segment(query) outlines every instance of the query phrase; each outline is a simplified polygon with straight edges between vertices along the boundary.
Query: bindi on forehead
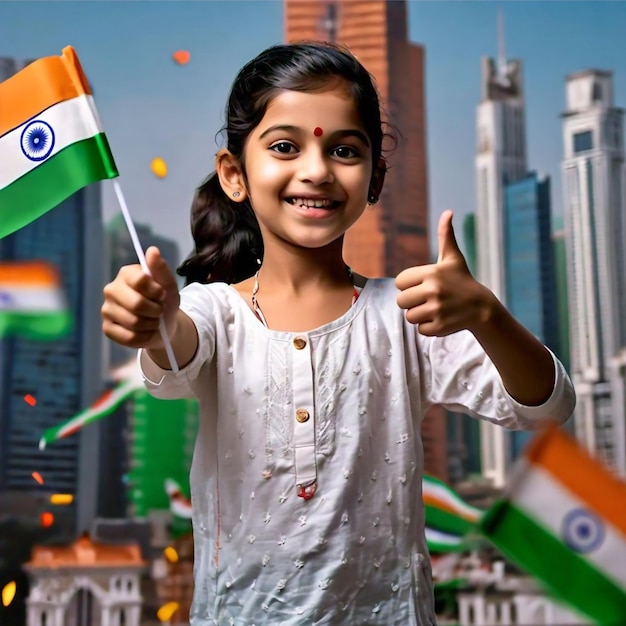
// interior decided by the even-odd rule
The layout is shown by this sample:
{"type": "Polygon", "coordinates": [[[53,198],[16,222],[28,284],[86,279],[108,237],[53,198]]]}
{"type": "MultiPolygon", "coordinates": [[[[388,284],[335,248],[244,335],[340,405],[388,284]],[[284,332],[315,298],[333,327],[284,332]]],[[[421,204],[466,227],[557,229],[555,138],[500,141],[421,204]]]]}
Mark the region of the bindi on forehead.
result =
{"type": "Polygon", "coordinates": [[[323,134],[323,129],[319,127],[316,127],[313,132],[316,137],[321,137],[323,134]]]}

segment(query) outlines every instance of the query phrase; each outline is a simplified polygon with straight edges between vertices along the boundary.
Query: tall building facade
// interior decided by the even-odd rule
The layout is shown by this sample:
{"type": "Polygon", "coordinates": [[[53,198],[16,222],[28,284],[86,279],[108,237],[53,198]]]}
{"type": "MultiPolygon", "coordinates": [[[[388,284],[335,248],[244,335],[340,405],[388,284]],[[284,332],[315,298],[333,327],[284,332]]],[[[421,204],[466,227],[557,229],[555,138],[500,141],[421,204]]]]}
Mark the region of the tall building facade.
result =
{"type": "MultiPolygon", "coordinates": [[[[95,400],[100,393],[103,378],[102,337],[99,311],[105,274],[100,185],[94,184],[78,192],[34,222],[0,241],[0,261],[41,259],[52,263],[59,269],[71,313],[76,321],[73,330],[65,339],[49,342],[36,342],[18,338],[8,339],[0,343],[0,490],[29,492],[35,489],[74,494],[74,503],[68,507],[58,507],[55,513],[60,524],[66,522],[65,528],[80,531],[88,528],[95,515],[97,503],[97,487],[93,484],[98,462],[98,424],[38,451],[38,441],[47,428],[58,425],[95,400]],[[37,470],[44,478],[44,486],[39,488],[30,474],[37,470]],[[38,403],[32,407],[23,400],[26,394],[32,394],[38,403]]],[[[26,65],[11,59],[0,59],[0,81],[5,79],[26,65]]]]}
{"type": "Polygon", "coordinates": [[[562,165],[571,339],[571,371],[578,397],[575,415],[575,427],[578,438],[595,454],[622,473],[626,473],[626,411],[625,404],[626,354],[626,265],[624,247],[626,236],[624,182],[623,110],[614,106],[612,74],[606,71],[588,70],[569,75],[566,80],[566,111],[563,115],[564,158],[562,165]]]}
{"type": "MultiPolygon", "coordinates": [[[[133,492],[130,477],[130,472],[133,466],[132,450],[136,440],[134,423],[131,417],[135,407],[134,401],[130,400],[121,405],[101,423],[100,442],[101,455],[99,477],[101,486],[98,509],[98,515],[104,518],[125,517],[134,512],[128,507],[133,498],[137,496],[138,491],[133,492]]],[[[105,241],[107,265],[107,281],[113,280],[122,266],[139,263],[123,217],[120,212],[108,222],[105,229],[105,241]]],[[[149,225],[134,224],[141,246],[144,251],[151,246],[157,246],[165,260],[174,272],[180,260],[178,245],[175,241],[154,233],[149,225]]],[[[111,371],[123,367],[137,356],[135,351],[105,339],[111,371]]],[[[159,432],[164,425],[157,421],[151,421],[151,426],[159,432]]],[[[166,403],[174,409],[176,403],[166,403]]],[[[161,484],[162,497],[166,496],[161,484]]],[[[144,433],[140,433],[137,438],[141,439],[144,433]]],[[[111,387],[117,384],[110,380],[111,387]]]]}
{"type": "MultiPolygon", "coordinates": [[[[558,354],[559,350],[557,298],[551,226],[550,178],[546,177],[540,178],[533,172],[525,177],[504,187],[504,217],[505,297],[509,311],[531,332],[554,352],[558,354]]],[[[507,437],[507,457],[512,460],[518,457],[533,435],[528,432],[512,432],[507,437]]]]}
{"type": "MultiPolygon", "coordinates": [[[[484,57],[481,61],[481,101],[477,109],[477,152],[475,160],[477,198],[476,225],[476,278],[488,287],[506,305],[505,239],[504,232],[504,186],[524,177],[527,173],[525,118],[522,66],[521,60],[509,60],[506,56],[502,18],[500,13],[498,27],[498,59],[484,57]]],[[[505,430],[485,421],[481,423],[481,463],[484,476],[496,486],[502,486],[506,479],[506,473],[510,460],[510,443],[505,430]]]]}
{"type": "MultiPolygon", "coordinates": [[[[425,96],[425,48],[408,41],[407,0],[284,0],[285,38],[288,43],[306,40],[329,41],[347,46],[374,78],[383,108],[384,120],[400,130],[401,138],[394,150],[387,156],[389,168],[380,200],[375,206],[367,208],[345,236],[344,255],[347,263],[366,276],[394,276],[408,267],[430,263],[428,220],[428,187],[426,143],[425,96]]],[[[422,429],[425,470],[443,480],[448,480],[446,445],[446,413],[442,406],[433,406],[425,417],[422,429]]]]}
{"type": "Polygon", "coordinates": [[[347,46],[374,77],[389,122],[400,129],[402,138],[397,147],[388,157],[390,167],[379,203],[366,209],[362,216],[345,236],[345,257],[347,262],[362,274],[370,276],[394,276],[407,267],[430,262],[428,224],[428,191],[426,147],[424,79],[424,48],[408,41],[407,8],[405,0],[285,0],[285,41],[316,40],[336,42],[347,46]]]}

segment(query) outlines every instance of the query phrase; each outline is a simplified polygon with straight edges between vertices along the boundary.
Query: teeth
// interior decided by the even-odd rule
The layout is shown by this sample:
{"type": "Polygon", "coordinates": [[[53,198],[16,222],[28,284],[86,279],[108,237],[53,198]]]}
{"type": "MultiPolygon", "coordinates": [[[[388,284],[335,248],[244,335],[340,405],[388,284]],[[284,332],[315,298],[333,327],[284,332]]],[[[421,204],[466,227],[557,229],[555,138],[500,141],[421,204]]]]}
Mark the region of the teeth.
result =
{"type": "Polygon", "coordinates": [[[333,204],[333,200],[317,200],[305,198],[294,198],[289,201],[293,204],[299,206],[303,206],[309,208],[330,208],[333,204]]]}

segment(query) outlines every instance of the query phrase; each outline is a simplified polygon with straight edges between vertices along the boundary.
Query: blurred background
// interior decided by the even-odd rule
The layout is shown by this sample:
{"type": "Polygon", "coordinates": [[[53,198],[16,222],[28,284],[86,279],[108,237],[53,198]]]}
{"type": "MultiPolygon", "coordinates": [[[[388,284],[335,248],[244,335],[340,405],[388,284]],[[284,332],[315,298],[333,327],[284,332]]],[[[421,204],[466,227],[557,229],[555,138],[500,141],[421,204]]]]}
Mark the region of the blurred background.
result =
{"type": "MultiPolygon", "coordinates": [[[[466,2],[393,0],[277,0],[190,2],[18,2],[0,1],[0,82],[35,59],[58,54],[66,44],[75,47],[89,80],[120,174],[119,179],[144,248],[156,244],[173,269],[192,251],[188,212],[195,188],[213,169],[228,91],[238,68],[267,46],[284,41],[315,39],[345,43],[374,76],[389,120],[401,131],[401,142],[389,158],[391,168],[380,202],[367,210],[346,239],[346,260],[356,271],[371,276],[394,275],[408,266],[435,261],[438,252],[434,232],[440,212],[451,207],[458,239],[474,275],[494,291],[516,317],[557,354],[573,377],[579,398],[576,412],[566,429],[615,475],[626,475],[626,288],[623,106],[626,102],[626,59],[622,43],[626,21],[626,2],[466,2]]],[[[158,402],[142,391],[134,373],[133,353],[104,339],[100,325],[101,291],[122,266],[137,260],[109,180],[85,188],[36,221],[0,241],[0,264],[41,260],[57,267],[73,327],[61,337],[43,341],[7,332],[0,339],[0,626],[30,626],[127,626],[186,622],[193,583],[187,476],[195,438],[197,407],[193,401],[158,402]],[[50,574],[51,562],[68,574],[63,580],[50,574]]],[[[554,601],[531,578],[485,543],[447,550],[432,543],[441,624],[496,626],[592,624],[554,601]]],[[[475,508],[485,510],[498,498],[531,434],[508,432],[434,406],[423,422],[425,472],[475,508]]]]}

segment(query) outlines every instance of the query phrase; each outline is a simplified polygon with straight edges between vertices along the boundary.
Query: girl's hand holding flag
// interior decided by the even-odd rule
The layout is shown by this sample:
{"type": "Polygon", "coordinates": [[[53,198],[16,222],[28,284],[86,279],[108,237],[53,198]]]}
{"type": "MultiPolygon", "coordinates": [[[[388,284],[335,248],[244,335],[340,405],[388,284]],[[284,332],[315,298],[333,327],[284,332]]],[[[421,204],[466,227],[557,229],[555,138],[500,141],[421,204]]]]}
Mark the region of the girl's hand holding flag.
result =
{"type": "Polygon", "coordinates": [[[156,247],[150,247],[146,253],[146,263],[150,274],[146,273],[140,264],[124,266],[120,269],[115,279],[104,287],[104,301],[101,311],[103,322],[102,328],[105,335],[112,340],[127,347],[148,349],[153,360],[166,369],[170,366],[165,350],[163,337],[160,331],[159,322],[162,316],[168,336],[172,338],[177,362],[181,367],[193,358],[198,343],[195,326],[187,316],[179,310],[180,298],[176,278],[156,247]]]}

